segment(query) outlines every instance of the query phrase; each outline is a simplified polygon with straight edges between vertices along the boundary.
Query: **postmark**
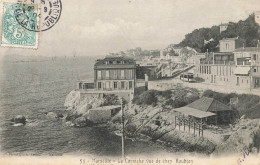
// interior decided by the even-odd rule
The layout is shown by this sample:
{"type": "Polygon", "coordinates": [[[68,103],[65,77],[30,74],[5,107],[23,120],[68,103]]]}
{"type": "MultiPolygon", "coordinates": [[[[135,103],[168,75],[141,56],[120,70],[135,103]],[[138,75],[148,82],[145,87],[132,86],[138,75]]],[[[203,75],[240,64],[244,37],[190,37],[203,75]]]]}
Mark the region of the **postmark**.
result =
{"type": "Polygon", "coordinates": [[[3,12],[2,27],[2,31],[1,46],[16,47],[28,48],[32,48],[36,49],[38,46],[38,35],[35,31],[30,31],[26,29],[18,23],[15,17],[15,11],[21,8],[26,8],[27,10],[28,8],[27,13],[30,17],[31,22],[34,22],[36,25],[39,24],[39,20],[34,13],[38,14],[40,13],[40,9],[37,4],[21,4],[4,2],[3,5],[3,12]]]}
{"type": "Polygon", "coordinates": [[[40,26],[35,26],[35,23],[33,19],[31,19],[32,15],[28,15],[31,14],[26,10],[29,10],[25,8],[18,10],[15,11],[15,17],[18,23],[26,29],[30,31],[38,32],[43,31],[49,30],[50,29],[59,21],[61,14],[62,9],[62,5],[61,0],[31,0],[28,2],[28,0],[18,0],[18,3],[23,4],[27,4],[27,3],[33,4],[37,4],[41,6],[41,13],[38,15],[37,16],[41,21],[40,26]]]}

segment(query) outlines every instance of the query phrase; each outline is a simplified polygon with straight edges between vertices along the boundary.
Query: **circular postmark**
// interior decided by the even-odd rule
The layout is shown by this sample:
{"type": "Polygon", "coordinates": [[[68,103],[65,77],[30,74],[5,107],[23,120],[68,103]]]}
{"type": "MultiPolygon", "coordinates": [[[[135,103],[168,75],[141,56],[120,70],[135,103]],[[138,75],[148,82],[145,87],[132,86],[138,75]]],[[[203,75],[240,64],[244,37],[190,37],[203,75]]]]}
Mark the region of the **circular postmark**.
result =
{"type": "Polygon", "coordinates": [[[26,4],[18,3],[17,9],[14,12],[15,17],[17,22],[23,27],[28,30],[36,32],[45,31],[50,29],[59,21],[61,14],[62,9],[62,5],[61,0],[41,0],[37,3],[35,0],[31,0],[31,4],[26,4]],[[31,14],[32,12],[33,10],[33,14],[31,14]],[[35,5],[33,6],[30,5],[35,5]]]}

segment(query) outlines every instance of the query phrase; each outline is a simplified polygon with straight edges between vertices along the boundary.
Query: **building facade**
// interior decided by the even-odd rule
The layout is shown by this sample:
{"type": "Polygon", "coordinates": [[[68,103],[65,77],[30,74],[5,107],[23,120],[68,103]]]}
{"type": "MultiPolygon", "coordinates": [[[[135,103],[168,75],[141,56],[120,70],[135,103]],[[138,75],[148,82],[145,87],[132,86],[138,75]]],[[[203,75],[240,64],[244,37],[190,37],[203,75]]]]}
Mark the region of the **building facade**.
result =
{"type": "MultiPolygon", "coordinates": [[[[247,82],[249,79],[250,83],[250,88],[260,88],[260,48],[258,47],[249,47],[245,48],[241,48],[237,49],[234,53],[235,55],[235,61],[237,68],[236,67],[237,70],[235,74],[242,74],[246,75],[247,79],[247,82]]],[[[240,80],[237,76],[237,83],[239,84],[243,83],[243,79],[240,80]]]]}
{"type": "Polygon", "coordinates": [[[255,14],[255,22],[259,24],[260,26],[260,11],[257,11],[253,14],[255,14]]]}
{"type": "Polygon", "coordinates": [[[108,57],[110,58],[106,58],[98,60],[97,60],[94,66],[94,87],[96,90],[107,91],[129,90],[134,90],[136,82],[136,64],[134,60],[129,58],[121,57],[108,57]]]}
{"type": "Polygon", "coordinates": [[[235,80],[236,76],[234,75],[234,71],[236,67],[234,61],[234,54],[232,53],[211,53],[207,55],[206,54],[207,58],[201,59],[199,65],[196,65],[197,76],[203,79],[204,79],[205,82],[214,84],[219,85],[224,85],[231,86],[235,84],[235,80]]]}
{"type": "Polygon", "coordinates": [[[221,24],[220,27],[220,33],[224,31],[226,31],[227,27],[228,29],[228,24],[227,23],[225,24],[221,24]]]}
{"type": "Polygon", "coordinates": [[[242,48],[244,47],[236,49],[233,53],[212,53],[208,55],[206,53],[205,57],[200,60],[199,64],[196,64],[196,76],[202,78],[206,83],[210,83],[218,85],[223,85],[232,87],[236,87],[246,89],[260,88],[260,48],[256,47],[252,47],[242,48]]]}
{"type": "Polygon", "coordinates": [[[232,52],[236,50],[234,49],[238,49],[237,48],[245,46],[245,45],[244,41],[238,38],[238,37],[236,38],[225,38],[219,41],[219,52],[232,52]]]}

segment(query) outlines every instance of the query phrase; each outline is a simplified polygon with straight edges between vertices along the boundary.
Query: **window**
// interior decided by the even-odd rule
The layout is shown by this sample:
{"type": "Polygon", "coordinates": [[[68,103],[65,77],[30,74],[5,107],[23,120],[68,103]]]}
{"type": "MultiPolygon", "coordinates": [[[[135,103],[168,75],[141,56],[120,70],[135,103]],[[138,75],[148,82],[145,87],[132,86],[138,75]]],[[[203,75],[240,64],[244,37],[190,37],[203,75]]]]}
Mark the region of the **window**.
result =
{"type": "Polygon", "coordinates": [[[257,72],[257,69],[255,68],[254,67],[253,72],[257,72]]]}
{"type": "Polygon", "coordinates": [[[253,60],[256,60],[256,54],[253,54],[253,60]]]}
{"type": "Polygon", "coordinates": [[[101,71],[98,71],[97,74],[97,79],[101,79],[101,71]]]}
{"type": "Polygon", "coordinates": [[[226,44],[226,50],[230,49],[229,48],[229,44],[227,42],[226,44]]]}
{"type": "Polygon", "coordinates": [[[117,70],[114,70],[114,77],[113,75],[114,79],[117,79],[117,70]]]}
{"type": "Polygon", "coordinates": [[[109,71],[106,71],[106,79],[109,79],[109,71]]]}
{"type": "Polygon", "coordinates": [[[133,71],[131,70],[129,70],[129,78],[132,79],[133,77],[133,71]]]}
{"type": "Polygon", "coordinates": [[[134,82],[130,81],[129,82],[129,89],[132,89],[133,88],[133,84],[132,83],[134,82]]]}
{"type": "Polygon", "coordinates": [[[111,82],[107,81],[105,83],[105,88],[108,89],[110,88],[110,83],[111,82]]]}
{"type": "Polygon", "coordinates": [[[114,89],[117,89],[117,82],[114,82],[114,89]]]}
{"type": "Polygon", "coordinates": [[[125,87],[125,83],[123,82],[121,82],[121,89],[124,89],[125,87]]]}
{"type": "Polygon", "coordinates": [[[125,78],[125,74],[124,70],[121,70],[121,79],[124,79],[125,78]]]}
{"type": "Polygon", "coordinates": [[[102,87],[102,86],[101,82],[98,82],[98,89],[101,89],[102,87]]]}

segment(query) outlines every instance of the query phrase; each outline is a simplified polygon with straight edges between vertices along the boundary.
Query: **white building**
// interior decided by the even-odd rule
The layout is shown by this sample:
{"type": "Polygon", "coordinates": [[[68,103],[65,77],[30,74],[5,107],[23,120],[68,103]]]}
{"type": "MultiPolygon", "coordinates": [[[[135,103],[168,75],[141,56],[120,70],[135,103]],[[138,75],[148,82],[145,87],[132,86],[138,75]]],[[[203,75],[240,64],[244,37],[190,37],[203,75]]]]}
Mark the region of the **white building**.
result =
{"type": "Polygon", "coordinates": [[[255,22],[259,24],[260,26],[260,11],[257,11],[253,14],[255,14],[255,22]]]}

